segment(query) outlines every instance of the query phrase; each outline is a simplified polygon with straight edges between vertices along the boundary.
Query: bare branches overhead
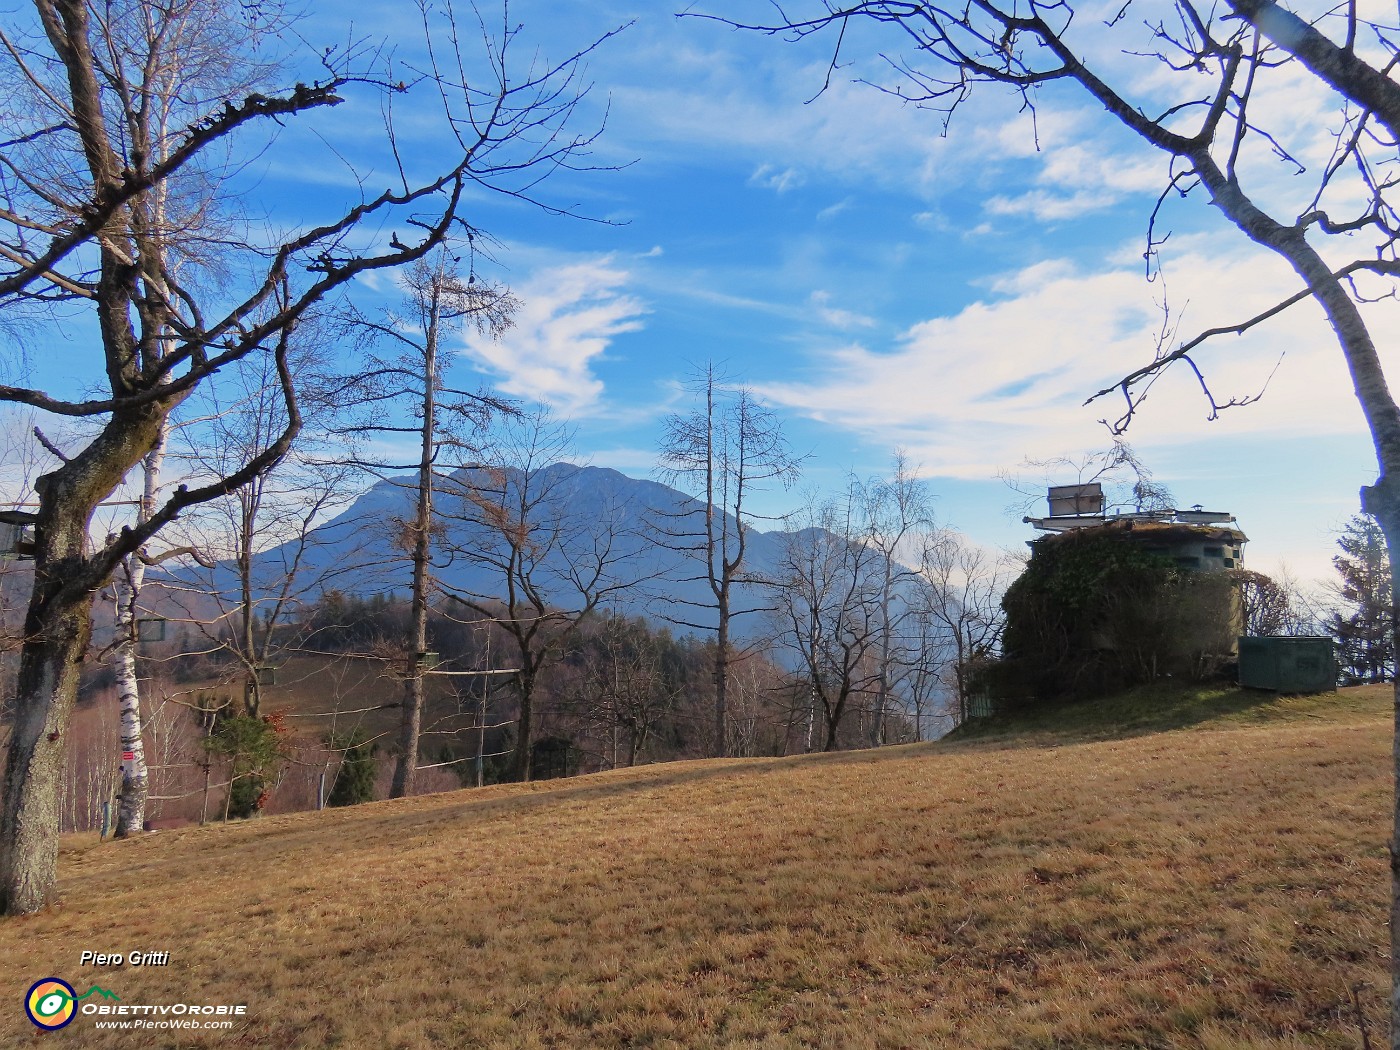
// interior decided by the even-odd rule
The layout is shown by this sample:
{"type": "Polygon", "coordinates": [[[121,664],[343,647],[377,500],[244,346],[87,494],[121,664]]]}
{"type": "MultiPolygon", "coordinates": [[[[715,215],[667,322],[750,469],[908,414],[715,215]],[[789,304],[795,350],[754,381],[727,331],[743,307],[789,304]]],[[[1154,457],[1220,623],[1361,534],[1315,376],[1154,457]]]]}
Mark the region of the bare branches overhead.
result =
{"type": "MultiPolygon", "coordinates": [[[[1236,0],[1217,8],[1189,0],[1125,6],[1105,23],[1062,0],[1024,4],[982,0],[960,7],[927,2],[795,0],[773,4],[769,22],[704,14],[733,26],[789,39],[826,40],[832,72],[855,67],[855,75],[916,106],[936,110],[947,124],[977,84],[1009,86],[1031,112],[1044,103],[1044,86],[1053,81],[1076,85],[1128,130],[1172,159],[1162,203],[1198,192],[1254,242],[1283,258],[1302,278],[1302,291],[1281,293],[1276,307],[1180,340],[1169,325],[1159,346],[1145,348],[1144,363],[1092,396],[1122,395],[1122,412],[1108,422],[1116,433],[1126,429],[1158,373],[1178,362],[1193,372],[1211,414],[1256,400],[1261,390],[1228,397],[1216,395],[1197,353],[1225,336],[1251,329],[1307,299],[1319,304],[1345,343],[1346,363],[1362,388],[1379,391],[1381,367],[1358,305],[1389,292],[1389,283],[1369,293],[1356,282],[1360,274],[1394,276],[1400,225],[1393,199],[1400,138],[1400,88],[1391,77],[1400,55],[1400,23],[1360,13],[1355,5],[1302,15],[1272,0],[1236,0]],[[1277,118],[1289,90],[1309,91],[1309,111],[1320,95],[1330,96],[1332,124],[1302,129],[1315,137],[1299,141],[1299,128],[1277,118]],[[1288,186],[1292,209],[1277,210],[1281,174],[1303,178],[1288,186]],[[877,77],[859,47],[879,50],[886,75],[877,77]],[[1318,164],[1319,141],[1332,156],[1318,164]]],[[[1381,398],[1367,397],[1362,402],[1373,431],[1400,440],[1400,416],[1381,398]]],[[[1153,228],[1146,249],[1151,274],[1164,238],[1153,228]]]]}

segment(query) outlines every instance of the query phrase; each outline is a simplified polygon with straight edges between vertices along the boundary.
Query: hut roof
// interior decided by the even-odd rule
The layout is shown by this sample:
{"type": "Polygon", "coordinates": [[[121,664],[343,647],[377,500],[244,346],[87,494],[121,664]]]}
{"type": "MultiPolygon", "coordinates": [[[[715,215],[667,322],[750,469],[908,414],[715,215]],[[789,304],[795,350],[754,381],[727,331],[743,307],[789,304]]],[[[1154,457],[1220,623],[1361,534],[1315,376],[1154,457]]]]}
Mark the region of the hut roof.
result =
{"type": "Polygon", "coordinates": [[[1064,542],[1074,537],[1088,538],[1119,537],[1123,539],[1166,544],[1197,542],[1246,543],[1249,537],[1237,528],[1216,524],[1194,524],[1171,521],[1161,521],[1124,518],[1109,520],[1101,524],[1059,532],[1049,532],[1037,538],[1033,543],[1049,543],[1064,542]]]}

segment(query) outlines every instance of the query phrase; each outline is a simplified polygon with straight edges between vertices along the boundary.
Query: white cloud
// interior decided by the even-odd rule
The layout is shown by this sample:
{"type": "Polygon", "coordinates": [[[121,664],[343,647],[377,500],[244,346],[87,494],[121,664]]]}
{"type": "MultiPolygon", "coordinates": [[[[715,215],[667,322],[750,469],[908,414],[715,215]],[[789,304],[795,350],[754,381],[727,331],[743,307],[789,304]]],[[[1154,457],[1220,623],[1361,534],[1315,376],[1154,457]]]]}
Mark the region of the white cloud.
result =
{"type": "Polygon", "coordinates": [[[1097,190],[1085,190],[1064,195],[1040,189],[1036,189],[1013,197],[995,196],[988,199],[985,204],[986,211],[993,215],[1028,215],[1042,222],[1049,222],[1075,218],[1116,203],[1116,196],[1107,195],[1097,190]]]}
{"type": "MultiPolygon", "coordinates": [[[[1139,265],[1111,264],[1093,272],[1051,259],[992,281],[992,295],[949,316],[932,318],[906,329],[893,347],[877,348],[854,343],[818,354],[814,379],[755,384],[765,398],[811,418],[847,428],[888,447],[902,446],[935,474],[984,479],[1023,460],[1104,445],[1109,436],[1098,420],[1120,414],[1123,401],[1113,395],[1084,407],[1085,397],[1152,359],[1162,321],[1162,284],[1146,284],[1139,265]]],[[[1177,445],[1210,436],[1232,433],[1351,433],[1360,426],[1334,340],[1317,310],[1304,304],[1249,335],[1218,340],[1197,355],[1218,401],[1258,393],[1282,353],[1285,357],[1260,404],[1228,411],[1206,425],[1207,406],[1189,370],[1178,366],[1155,384],[1128,437],[1141,447],[1177,445]]],[[[1294,287],[1295,277],[1272,260],[1258,255],[1222,254],[1217,243],[1200,240],[1196,250],[1175,255],[1168,270],[1171,307],[1181,313],[1180,336],[1251,316],[1294,287]]],[[[1387,303],[1374,323],[1393,331],[1400,307],[1387,303]]]]}
{"type": "Polygon", "coordinates": [[[803,174],[790,166],[779,170],[773,165],[765,163],[759,166],[750,177],[749,184],[773,190],[780,195],[805,183],[803,174]]]}
{"type": "Polygon", "coordinates": [[[615,266],[611,256],[539,270],[514,290],[523,301],[514,326],[499,341],[472,333],[465,337],[464,353],[498,378],[498,388],[505,394],[548,404],[566,414],[577,415],[595,407],[603,393],[603,384],[591,370],[618,335],[640,329],[646,308],[637,298],[622,293],[630,274],[615,266]]]}
{"type": "Polygon", "coordinates": [[[809,300],[819,320],[827,326],[842,330],[873,327],[876,323],[873,318],[844,309],[831,306],[831,294],[823,290],[818,290],[811,293],[809,300]]]}
{"type": "Polygon", "coordinates": [[[1100,115],[1075,107],[1039,113],[1034,120],[1024,114],[982,134],[980,143],[988,158],[1017,161],[1017,169],[1032,184],[1019,192],[993,194],[984,201],[984,209],[993,216],[1027,215],[1041,222],[1063,221],[1110,208],[1131,194],[1160,192],[1166,178],[1166,161],[1162,156],[1101,119],[1100,115]]]}
{"type": "MultiPolygon", "coordinates": [[[[717,41],[710,29],[693,23],[671,26],[651,23],[651,38],[609,69],[612,109],[608,134],[653,163],[692,157],[698,148],[751,166],[751,183],[784,192],[820,176],[833,176],[848,185],[912,188],[931,193],[945,191],[947,171],[978,172],[979,159],[949,145],[936,115],[892,102],[868,86],[837,78],[814,100],[828,73],[826,65],[807,48],[787,48],[741,34],[728,34],[717,41]],[[659,63],[686,65],[688,77],[656,77],[659,63]]],[[[979,124],[986,106],[1001,111],[1009,106],[990,92],[978,98],[968,120],[969,127],[979,124]]]]}

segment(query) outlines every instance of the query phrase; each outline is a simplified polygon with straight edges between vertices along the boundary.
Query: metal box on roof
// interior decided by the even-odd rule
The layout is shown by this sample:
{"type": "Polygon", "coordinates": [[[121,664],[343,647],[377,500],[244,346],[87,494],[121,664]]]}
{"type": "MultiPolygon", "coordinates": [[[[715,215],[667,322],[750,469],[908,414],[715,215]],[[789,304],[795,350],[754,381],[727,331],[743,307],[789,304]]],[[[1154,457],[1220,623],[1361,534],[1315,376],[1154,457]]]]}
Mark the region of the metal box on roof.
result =
{"type": "Polygon", "coordinates": [[[1308,636],[1266,636],[1262,637],[1240,637],[1239,642],[1239,682],[1242,687],[1270,690],[1285,693],[1312,693],[1329,691],[1336,688],[1337,670],[1332,639],[1328,637],[1308,636]]]}
{"type": "Polygon", "coordinates": [[[1104,497],[1101,484],[1096,482],[1070,486],[1051,486],[1048,490],[1048,501],[1051,517],[1093,515],[1102,515],[1104,510],[1104,497]]]}

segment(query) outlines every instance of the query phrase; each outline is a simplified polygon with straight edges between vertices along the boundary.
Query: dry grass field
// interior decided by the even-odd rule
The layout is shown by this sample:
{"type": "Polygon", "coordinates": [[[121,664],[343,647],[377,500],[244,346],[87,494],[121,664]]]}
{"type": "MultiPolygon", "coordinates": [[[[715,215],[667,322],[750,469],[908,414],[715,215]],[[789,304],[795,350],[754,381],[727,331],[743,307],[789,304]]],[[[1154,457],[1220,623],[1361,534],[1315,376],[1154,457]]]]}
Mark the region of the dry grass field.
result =
{"type": "Polygon", "coordinates": [[[1359,1047],[1383,1042],[1389,705],[1384,689],[1314,700],[1256,704],[1184,728],[1108,739],[1050,731],[829,756],[664,765],[537,785],[489,788],[100,843],[89,836],[64,841],[61,908],[0,926],[0,1042],[10,1046],[187,1047],[871,1047],[1359,1047]],[[230,1032],[101,1032],[83,1015],[62,1033],[39,1033],[22,1014],[23,991],[47,975],[115,991],[123,1003],[247,1003],[247,1014],[230,1032]],[[81,951],[169,951],[168,967],[78,967],[81,951]]]}

